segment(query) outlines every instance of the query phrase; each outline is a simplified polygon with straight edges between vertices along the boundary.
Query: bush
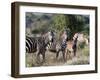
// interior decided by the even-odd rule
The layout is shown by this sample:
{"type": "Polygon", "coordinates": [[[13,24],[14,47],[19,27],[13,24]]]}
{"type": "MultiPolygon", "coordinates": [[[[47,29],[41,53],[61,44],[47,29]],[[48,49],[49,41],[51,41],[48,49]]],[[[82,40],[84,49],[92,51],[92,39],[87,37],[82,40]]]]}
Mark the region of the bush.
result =
{"type": "Polygon", "coordinates": [[[86,45],[85,42],[80,42],[82,43],[79,43],[78,47],[81,49],[83,49],[85,46],[86,45]]]}

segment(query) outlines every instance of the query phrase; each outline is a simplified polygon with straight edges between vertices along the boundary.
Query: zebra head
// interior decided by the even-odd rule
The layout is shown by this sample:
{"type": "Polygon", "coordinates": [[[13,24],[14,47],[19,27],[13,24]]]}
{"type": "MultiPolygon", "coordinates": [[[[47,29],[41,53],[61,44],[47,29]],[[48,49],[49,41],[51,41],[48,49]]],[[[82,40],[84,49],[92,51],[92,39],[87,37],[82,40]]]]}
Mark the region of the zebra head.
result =
{"type": "Polygon", "coordinates": [[[64,31],[61,36],[61,39],[64,44],[65,41],[65,44],[68,39],[68,36],[67,31],[64,31]]]}
{"type": "Polygon", "coordinates": [[[55,33],[52,31],[48,31],[48,32],[43,34],[42,37],[44,41],[45,45],[47,48],[52,47],[50,46],[54,43],[55,39],[55,33]]]}
{"type": "Polygon", "coordinates": [[[75,33],[74,37],[73,35],[73,40],[74,40],[78,39],[79,35],[79,33],[75,33]]]}
{"type": "Polygon", "coordinates": [[[90,44],[89,43],[89,41],[87,37],[85,37],[87,36],[82,33],[75,33],[75,36],[74,34],[73,40],[77,39],[78,42],[81,43],[85,42],[86,45],[90,44]]]}
{"type": "Polygon", "coordinates": [[[48,36],[49,42],[53,43],[54,41],[54,37],[55,35],[53,31],[49,31],[48,34],[48,36]]]}

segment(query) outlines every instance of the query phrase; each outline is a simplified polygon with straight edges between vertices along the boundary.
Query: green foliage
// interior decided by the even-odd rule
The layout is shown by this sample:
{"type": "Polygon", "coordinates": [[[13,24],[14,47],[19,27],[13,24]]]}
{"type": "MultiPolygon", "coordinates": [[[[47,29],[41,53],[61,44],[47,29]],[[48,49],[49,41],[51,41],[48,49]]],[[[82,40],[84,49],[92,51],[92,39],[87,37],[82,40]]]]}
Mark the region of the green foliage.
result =
{"type": "Polygon", "coordinates": [[[53,28],[58,32],[63,31],[67,25],[66,23],[66,19],[65,15],[61,14],[59,15],[54,15],[53,20],[52,28],[53,28]]]}
{"type": "Polygon", "coordinates": [[[68,28],[70,29],[71,33],[71,37],[72,37],[74,33],[79,32],[81,32],[85,30],[84,28],[86,23],[85,24],[85,20],[84,16],[80,15],[71,15],[67,16],[69,17],[69,24],[68,28]]]}
{"type": "Polygon", "coordinates": [[[86,45],[85,42],[83,42],[79,44],[79,48],[83,49],[86,45]]]}
{"type": "Polygon", "coordinates": [[[41,13],[35,13],[27,12],[26,15],[26,27],[30,27],[31,25],[32,29],[32,33],[35,34],[33,33],[47,32],[48,30],[52,30],[57,32],[58,36],[62,31],[67,30],[69,30],[70,35],[69,33],[70,38],[72,38],[74,34],[74,33],[79,32],[81,32],[87,35],[88,37],[89,33],[89,16],[87,15],[77,15],[63,14],[55,14],[41,13]]]}
{"type": "Polygon", "coordinates": [[[39,29],[36,29],[32,31],[33,34],[37,34],[41,32],[40,31],[39,29]]]}
{"type": "Polygon", "coordinates": [[[89,34],[89,24],[85,24],[84,26],[84,30],[81,32],[88,36],[89,34]]]}

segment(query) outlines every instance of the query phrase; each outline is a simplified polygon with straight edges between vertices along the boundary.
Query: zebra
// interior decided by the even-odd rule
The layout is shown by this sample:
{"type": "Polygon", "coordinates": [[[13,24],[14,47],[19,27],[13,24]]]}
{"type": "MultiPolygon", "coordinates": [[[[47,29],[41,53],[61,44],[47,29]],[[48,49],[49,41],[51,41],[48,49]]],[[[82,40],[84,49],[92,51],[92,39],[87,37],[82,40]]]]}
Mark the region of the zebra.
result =
{"type": "Polygon", "coordinates": [[[74,38],[73,36],[73,41],[78,35],[77,42],[78,49],[85,47],[85,46],[89,46],[89,37],[86,35],[82,33],[75,33],[74,38]],[[83,44],[83,47],[82,46],[83,44]]]}
{"type": "Polygon", "coordinates": [[[43,62],[45,62],[45,53],[49,44],[50,47],[54,40],[54,33],[51,31],[50,31],[46,33],[41,35],[42,36],[38,38],[38,43],[37,41],[38,45],[38,51],[37,58],[39,59],[40,54],[41,54],[43,58],[43,62]]]}
{"type": "Polygon", "coordinates": [[[68,55],[71,59],[73,55],[75,57],[76,56],[77,46],[78,39],[79,35],[77,35],[80,33],[78,33],[76,34],[75,34],[72,40],[73,41],[69,41],[68,40],[66,49],[67,57],[68,55]]]}
{"type": "Polygon", "coordinates": [[[59,43],[57,43],[56,48],[57,52],[56,53],[56,60],[58,58],[60,50],[62,52],[64,63],[66,59],[65,57],[66,55],[66,49],[67,45],[68,37],[67,31],[64,31],[62,35],[60,36],[60,40],[61,39],[59,43]]]}
{"type": "MultiPolygon", "coordinates": [[[[72,41],[68,42],[67,51],[67,53],[72,53],[74,56],[75,57],[76,56],[76,52],[78,48],[78,45],[79,41],[82,41],[81,38],[84,39],[82,35],[82,37],[79,36],[83,34],[81,34],[77,32],[77,33],[74,34],[72,41]]],[[[70,54],[70,55],[71,55],[72,54],[70,54]]]]}
{"type": "Polygon", "coordinates": [[[43,63],[45,60],[45,56],[46,48],[48,44],[48,42],[46,45],[45,40],[45,38],[41,37],[39,37],[38,40],[37,44],[38,43],[37,45],[38,47],[37,59],[40,59],[40,55],[42,55],[43,59],[43,63]]]}
{"type": "Polygon", "coordinates": [[[60,52],[62,52],[64,63],[67,59],[68,54],[70,58],[71,57],[72,58],[71,56],[73,52],[74,56],[76,56],[77,44],[78,39],[77,41],[78,37],[78,33],[77,35],[73,37],[73,41],[69,41],[68,38],[69,38],[68,35],[67,31],[64,31],[62,35],[60,36],[60,40],[61,39],[59,43],[57,43],[56,48],[56,60],[58,57],[60,52]]]}

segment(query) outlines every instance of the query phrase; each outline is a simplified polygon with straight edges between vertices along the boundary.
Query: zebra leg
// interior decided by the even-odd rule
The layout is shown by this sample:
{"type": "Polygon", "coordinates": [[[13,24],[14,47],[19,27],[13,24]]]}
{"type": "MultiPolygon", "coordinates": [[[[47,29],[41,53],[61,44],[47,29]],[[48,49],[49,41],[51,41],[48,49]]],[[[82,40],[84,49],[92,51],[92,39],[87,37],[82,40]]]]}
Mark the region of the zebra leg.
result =
{"type": "Polygon", "coordinates": [[[42,54],[43,58],[43,62],[45,62],[45,52],[42,54]]]}
{"type": "Polygon", "coordinates": [[[66,59],[65,56],[65,50],[63,50],[62,52],[64,63],[66,59]]]}
{"type": "Polygon", "coordinates": [[[76,56],[76,48],[74,48],[73,53],[74,51],[74,56],[76,56]]]}
{"type": "Polygon", "coordinates": [[[66,56],[65,54],[66,60],[67,60],[69,52],[67,48],[65,51],[66,56]]]}
{"type": "Polygon", "coordinates": [[[40,50],[37,55],[37,61],[41,62],[40,61],[40,53],[41,55],[40,50]]]}
{"type": "Polygon", "coordinates": [[[56,59],[58,59],[59,54],[60,50],[58,50],[56,54],[56,59]]]}

